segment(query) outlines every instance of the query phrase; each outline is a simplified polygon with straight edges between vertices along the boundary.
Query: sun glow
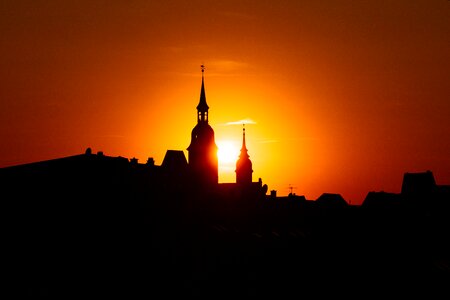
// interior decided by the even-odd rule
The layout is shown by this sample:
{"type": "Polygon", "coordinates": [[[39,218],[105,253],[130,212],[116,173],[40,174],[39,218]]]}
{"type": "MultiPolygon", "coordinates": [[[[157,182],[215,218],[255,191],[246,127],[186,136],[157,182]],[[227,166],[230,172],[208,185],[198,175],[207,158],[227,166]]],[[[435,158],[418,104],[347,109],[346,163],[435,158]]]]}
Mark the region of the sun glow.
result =
{"type": "Polygon", "coordinates": [[[219,165],[224,166],[228,166],[235,165],[235,164],[238,159],[239,153],[239,149],[238,144],[232,141],[217,141],[218,151],[218,155],[219,165]]]}

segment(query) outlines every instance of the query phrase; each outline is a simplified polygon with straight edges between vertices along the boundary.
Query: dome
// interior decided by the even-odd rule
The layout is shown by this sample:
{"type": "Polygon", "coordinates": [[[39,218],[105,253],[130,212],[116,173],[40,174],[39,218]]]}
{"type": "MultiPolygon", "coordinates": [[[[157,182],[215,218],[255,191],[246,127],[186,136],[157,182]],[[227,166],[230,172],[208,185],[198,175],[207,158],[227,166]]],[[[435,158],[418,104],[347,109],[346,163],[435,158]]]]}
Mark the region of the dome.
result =
{"type": "Polygon", "coordinates": [[[214,131],[210,125],[206,123],[198,123],[193,129],[191,135],[191,143],[187,150],[192,149],[193,145],[197,145],[194,147],[199,147],[197,146],[203,147],[208,144],[214,144],[215,146],[214,135],[214,131]]]}
{"type": "Polygon", "coordinates": [[[193,128],[192,133],[192,138],[194,139],[205,140],[209,140],[214,138],[214,131],[210,125],[206,123],[199,123],[193,128]]]}
{"type": "Polygon", "coordinates": [[[237,160],[236,164],[236,168],[239,169],[250,169],[252,168],[252,164],[251,160],[247,157],[243,158],[241,158],[237,160]]]}

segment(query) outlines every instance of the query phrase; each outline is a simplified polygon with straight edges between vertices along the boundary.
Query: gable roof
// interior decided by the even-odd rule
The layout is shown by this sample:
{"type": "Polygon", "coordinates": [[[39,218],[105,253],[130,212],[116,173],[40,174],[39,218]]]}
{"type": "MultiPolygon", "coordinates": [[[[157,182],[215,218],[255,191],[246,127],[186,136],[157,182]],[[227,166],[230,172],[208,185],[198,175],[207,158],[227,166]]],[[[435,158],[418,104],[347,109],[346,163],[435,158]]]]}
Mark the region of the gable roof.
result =
{"type": "Polygon", "coordinates": [[[182,169],[187,167],[188,163],[183,151],[181,150],[167,150],[161,166],[163,167],[161,168],[173,170],[182,169]]]}

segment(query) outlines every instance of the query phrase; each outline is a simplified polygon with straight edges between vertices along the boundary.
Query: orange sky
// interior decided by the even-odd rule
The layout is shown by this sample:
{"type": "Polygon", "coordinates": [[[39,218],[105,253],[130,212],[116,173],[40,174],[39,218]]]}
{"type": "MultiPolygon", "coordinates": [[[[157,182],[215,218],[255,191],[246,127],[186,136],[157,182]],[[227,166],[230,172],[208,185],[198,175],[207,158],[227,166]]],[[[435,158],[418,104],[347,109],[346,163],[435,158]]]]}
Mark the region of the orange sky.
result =
{"type": "MultiPolygon", "coordinates": [[[[226,123],[249,119],[256,123],[246,125],[247,146],[253,165],[255,182],[259,177],[280,195],[286,195],[292,185],[296,194],[315,200],[323,192],[340,193],[350,203],[360,203],[369,191],[400,192],[403,173],[432,170],[438,184],[450,184],[450,2],[446,0],[406,1],[149,1],[57,1],[16,0],[0,2],[0,167],[79,154],[88,147],[112,156],[136,157],[143,163],[151,156],[160,165],[167,149],[186,150],[195,123],[201,83],[200,63],[206,65],[205,81],[210,123],[215,131],[216,141],[231,140],[240,146],[243,127],[226,123]]],[[[234,181],[234,172],[230,175],[220,173],[221,181],[234,181]]]]}

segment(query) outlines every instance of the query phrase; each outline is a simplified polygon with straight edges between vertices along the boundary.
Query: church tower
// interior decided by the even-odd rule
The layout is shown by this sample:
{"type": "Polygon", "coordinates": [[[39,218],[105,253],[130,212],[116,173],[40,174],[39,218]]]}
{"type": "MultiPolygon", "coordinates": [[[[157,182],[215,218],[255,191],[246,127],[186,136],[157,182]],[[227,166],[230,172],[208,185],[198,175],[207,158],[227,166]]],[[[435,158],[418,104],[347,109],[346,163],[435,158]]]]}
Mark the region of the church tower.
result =
{"type": "Polygon", "coordinates": [[[243,125],[243,136],[242,149],[241,147],[239,158],[236,163],[236,183],[240,185],[250,185],[252,182],[252,163],[250,159],[249,158],[248,151],[246,147],[245,134],[245,125],[243,125]]]}
{"type": "Polygon", "coordinates": [[[204,84],[204,72],[205,68],[202,64],[201,68],[202,74],[202,80],[199,104],[197,106],[197,124],[193,129],[191,135],[191,142],[188,148],[188,162],[192,177],[195,182],[205,187],[209,186],[211,187],[218,184],[218,160],[217,151],[218,149],[215,143],[214,132],[208,121],[208,114],[209,106],[207,105],[204,84]]]}

